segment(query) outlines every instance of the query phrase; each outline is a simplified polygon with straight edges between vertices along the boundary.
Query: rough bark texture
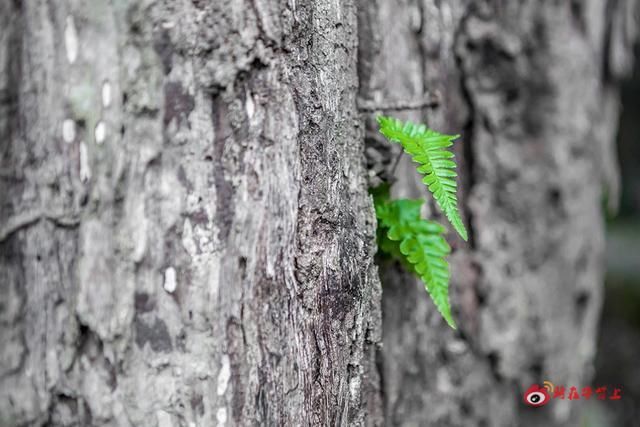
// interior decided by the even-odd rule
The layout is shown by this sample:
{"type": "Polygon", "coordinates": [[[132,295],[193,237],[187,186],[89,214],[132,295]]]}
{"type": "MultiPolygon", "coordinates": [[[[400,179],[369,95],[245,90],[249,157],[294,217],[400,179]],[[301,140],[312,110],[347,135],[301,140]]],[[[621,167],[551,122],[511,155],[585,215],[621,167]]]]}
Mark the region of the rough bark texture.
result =
{"type": "MultiPolygon", "coordinates": [[[[428,122],[433,128],[450,133],[464,133],[456,149],[462,175],[462,204],[471,235],[468,245],[451,235],[454,241],[452,299],[461,333],[449,330],[414,279],[390,265],[383,269],[383,347],[381,367],[386,424],[391,425],[578,425],[581,406],[568,401],[556,401],[545,409],[527,409],[521,402],[523,390],[546,379],[558,384],[581,386],[590,384],[597,323],[602,299],[603,251],[603,193],[613,202],[618,195],[614,148],[618,109],[616,79],[629,70],[632,42],[635,36],[634,1],[442,1],[432,0],[376,1],[360,0],[360,97],[374,100],[411,99],[424,93],[437,94],[442,103],[435,108],[401,115],[405,118],[428,122]]],[[[376,126],[367,115],[367,152],[377,180],[388,178],[393,153],[375,136],[376,126]]],[[[403,158],[394,189],[398,196],[421,196],[424,192],[412,165],[403,158]]]]}
{"type": "Polygon", "coordinates": [[[129,426],[361,424],[381,411],[374,357],[380,334],[380,286],[373,260],[375,220],[366,190],[362,135],[357,108],[357,15],[352,1],[63,1],[2,1],[0,11],[1,164],[0,309],[1,334],[0,411],[2,425],[100,425],[129,426]]]}
{"type": "MultiPolygon", "coordinates": [[[[616,79],[630,67],[629,49],[635,27],[631,0],[540,1],[385,0],[0,1],[0,425],[156,426],[231,425],[530,425],[577,423],[576,407],[560,401],[547,411],[527,412],[520,403],[522,390],[541,379],[578,386],[589,379],[601,295],[603,183],[612,201],[617,193],[613,142],[617,121],[616,79]],[[437,107],[401,115],[464,136],[456,147],[461,171],[461,201],[471,233],[469,245],[454,239],[452,298],[461,332],[446,328],[421,286],[395,265],[383,266],[383,297],[374,260],[375,221],[366,183],[365,139],[370,183],[389,178],[397,149],[379,140],[367,105],[411,104],[425,94],[441,101],[437,107]]],[[[411,163],[404,157],[396,171],[398,196],[424,194],[411,163]]]]}

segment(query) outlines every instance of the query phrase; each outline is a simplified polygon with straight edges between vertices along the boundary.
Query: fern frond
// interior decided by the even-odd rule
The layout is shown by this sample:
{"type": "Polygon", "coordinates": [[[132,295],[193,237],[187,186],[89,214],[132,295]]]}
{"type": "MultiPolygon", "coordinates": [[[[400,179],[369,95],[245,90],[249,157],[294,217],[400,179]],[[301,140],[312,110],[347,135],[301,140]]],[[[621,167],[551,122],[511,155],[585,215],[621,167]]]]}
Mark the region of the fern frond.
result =
{"type": "Polygon", "coordinates": [[[424,175],[423,180],[441,209],[460,236],[466,241],[468,236],[457,206],[456,190],[458,186],[454,178],[458,176],[455,171],[454,154],[447,150],[459,136],[460,135],[444,135],[430,129],[423,125],[417,125],[410,122],[404,123],[394,118],[382,116],[377,117],[381,133],[391,141],[400,143],[405,150],[419,166],[417,170],[424,175]]]}
{"type": "Polygon", "coordinates": [[[450,252],[450,248],[443,236],[445,228],[439,224],[421,218],[420,211],[423,200],[402,199],[389,201],[387,198],[374,195],[376,213],[379,223],[379,245],[380,249],[404,263],[409,265],[411,270],[419,276],[437,308],[450,326],[455,329],[455,323],[451,315],[448,291],[449,283],[449,271],[448,264],[445,258],[450,252]]]}

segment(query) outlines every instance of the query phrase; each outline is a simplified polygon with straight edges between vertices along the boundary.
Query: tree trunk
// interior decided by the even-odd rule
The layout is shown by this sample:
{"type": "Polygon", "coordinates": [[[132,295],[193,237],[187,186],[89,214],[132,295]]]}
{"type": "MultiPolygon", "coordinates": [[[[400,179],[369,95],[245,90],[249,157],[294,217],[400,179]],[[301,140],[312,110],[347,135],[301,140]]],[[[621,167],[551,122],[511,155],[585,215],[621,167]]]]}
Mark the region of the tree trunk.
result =
{"type": "MultiPolygon", "coordinates": [[[[526,407],[522,402],[524,390],[545,380],[568,386],[589,386],[602,293],[603,261],[603,195],[613,207],[619,193],[614,146],[618,113],[617,79],[631,69],[631,50],[636,30],[633,1],[470,1],[405,0],[400,2],[360,0],[359,30],[360,36],[359,64],[360,96],[369,100],[402,100],[424,95],[441,101],[433,108],[401,115],[447,133],[463,134],[455,149],[461,176],[461,203],[471,235],[467,245],[450,232],[453,242],[451,295],[460,332],[450,331],[415,279],[394,265],[383,267],[383,348],[381,360],[385,420],[388,425],[425,425],[498,426],[579,425],[581,404],[558,399],[543,410],[526,407]]],[[[382,179],[388,179],[398,148],[379,141],[373,117],[367,116],[367,144],[370,164],[382,179]]],[[[408,158],[402,159],[394,190],[397,196],[423,196],[426,192],[408,158]]]]}
{"type": "Polygon", "coordinates": [[[380,334],[380,285],[373,261],[375,222],[364,178],[363,139],[357,109],[357,11],[351,1],[274,2],[229,0],[222,2],[80,2],[2,2],[2,225],[2,348],[1,413],[5,425],[103,425],[132,426],[357,424],[381,412],[374,358],[380,334]]]}
{"type": "MultiPolygon", "coordinates": [[[[613,143],[617,121],[616,79],[629,68],[629,48],[635,31],[631,0],[540,2],[390,0],[50,1],[0,0],[0,409],[0,425],[123,426],[296,425],[523,425],[578,423],[577,405],[554,401],[551,411],[528,411],[521,403],[523,389],[544,379],[566,385],[588,384],[601,297],[603,236],[601,201],[604,187],[611,202],[617,193],[613,143]],[[464,134],[456,147],[461,177],[461,203],[472,236],[468,245],[454,239],[452,301],[460,332],[451,331],[440,318],[421,285],[395,265],[382,265],[383,295],[375,262],[375,219],[366,186],[390,178],[397,149],[377,137],[371,111],[392,103],[411,104],[427,96],[438,104],[398,116],[426,122],[438,130],[464,134]]],[[[396,195],[419,196],[425,193],[409,160],[403,157],[396,171],[396,195]]]]}

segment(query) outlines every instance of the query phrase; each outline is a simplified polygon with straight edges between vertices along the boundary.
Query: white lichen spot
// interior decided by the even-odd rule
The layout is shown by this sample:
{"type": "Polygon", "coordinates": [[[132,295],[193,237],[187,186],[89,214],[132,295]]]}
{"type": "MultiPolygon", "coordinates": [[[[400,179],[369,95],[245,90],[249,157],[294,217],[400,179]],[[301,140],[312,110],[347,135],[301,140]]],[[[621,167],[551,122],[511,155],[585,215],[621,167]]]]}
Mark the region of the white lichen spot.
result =
{"type": "Polygon", "coordinates": [[[227,419],[227,415],[226,408],[222,407],[217,410],[216,414],[216,418],[218,422],[218,425],[223,425],[226,423],[227,419]]]}
{"type": "Polygon", "coordinates": [[[217,393],[220,397],[225,393],[227,388],[231,373],[230,370],[230,362],[229,358],[226,354],[222,356],[221,363],[221,367],[218,375],[217,384],[217,393]]]}
{"type": "Polygon", "coordinates": [[[132,258],[134,262],[138,263],[142,261],[146,253],[147,247],[147,232],[148,222],[144,215],[144,204],[140,203],[135,209],[137,216],[135,227],[131,233],[134,242],[134,248],[132,254],[132,258]]]}
{"type": "Polygon", "coordinates": [[[101,96],[102,94],[102,104],[104,108],[108,108],[111,104],[112,96],[112,89],[111,85],[109,81],[104,81],[102,87],[101,96]]]}
{"type": "Polygon", "coordinates": [[[89,166],[88,151],[87,146],[84,141],[82,141],[79,148],[80,160],[80,181],[84,182],[88,181],[91,177],[91,171],[89,166]]]}
{"type": "Polygon", "coordinates": [[[166,21],[162,23],[162,27],[165,29],[171,29],[175,27],[175,22],[170,21],[166,21]]]}
{"type": "Polygon", "coordinates": [[[78,38],[73,16],[69,15],[66,20],[66,24],[64,36],[65,38],[65,43],[67,58],[69,63],[72,64],[76,61],[79,47],[78,38]]]}
{"type": "Polygon", "coordinates": [[[177,286],[176,275],[176,270],[172,267],[170,267],[165,270],[164,281],[164,288],[168,293],[172,293],[176,290],[177,286]]]}
{"type": "Polygon", "coordinates": [[[247,93],[246,102],[246,112],[249,119],[251,119],[253,116],[255,112],[255,103],[253,99],[253,96],[249,93],[247,93]]]}
{"type": "Polygon", "coordinates": [[[99,121],[96,126],[94,132],[95,141],[97,144],[101,144],[105,141],[107,132],[106,123],[105,125],[104,121],[99,121]]]}
{"type": "Polygon", "coordinates": [[[360,378],[356,376],[356,377],[352,378],[349,383],[349,389],[352,399],[356,400],[360,395],[361,382],[360,378]]]}
{"type": "Polygon", "coordinates": [[[76,134],[76,127],[75,122],[71,119],[65,119],[62,124],[62,132],[63,140],[67,143],[71,143],[75,140],[76,134]]]}

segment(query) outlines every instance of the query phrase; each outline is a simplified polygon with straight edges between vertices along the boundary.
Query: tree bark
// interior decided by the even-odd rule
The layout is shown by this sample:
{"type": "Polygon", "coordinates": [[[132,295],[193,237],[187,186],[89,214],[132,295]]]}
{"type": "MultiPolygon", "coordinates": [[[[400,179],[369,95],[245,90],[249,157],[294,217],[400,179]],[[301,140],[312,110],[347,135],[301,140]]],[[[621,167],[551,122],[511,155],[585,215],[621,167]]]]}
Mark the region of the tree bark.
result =
{"type": "MultiPolygon", "coordinates": [[[[589,378],[601,297],[603,238],[601,195],[615,201],[617,176],[613,146],[617,120],[616,80],[629,69],[631,42],[635,34],[631,0],[573,2],[426,0],[391,0],[51,1],[0,0],[0,409],[0,426],[408,425],[564,425],[578,420],[577,406],[555,401],[551,411],[528,411],[521,403],[523,389],[544,379],[567,385],[585,385],[589,378]],[[437,130],[464,134],[455,147],[461,175],[461,203],[471,234],[469,244],[453,239],[451,293],[460,332],[451,331],[441,320],[421,285],[396,265],[382,264],[383,294],[375,261],[375,222],[367,185],[391,179],[397,149],[377,137],[372,111],[394,103],[426,107],[397,116],[427,122],[437,130]]],[[[421,196],[425,192],[410,161],[404,157],[395,171],[397,196],[421,196]]]]}
{"type": "MultiPolygon", "coordinates": [[[[580,425],[580,404],[558,399],[544,410],[527,408],[522,402],[523,391],[546,380],[569,387],[590,385],[598,319],[602,300],[603,256],[603,197],[613,209],[618,196],[617,170],[614,147],[618,112],[617,80],[630,70],[632,46],[636,33],[633,1],[602,1],[540,2],[404,0],[400,2],[359,0],[359,45],[360,97],[370,100],[412,99],[425,93],[442,101],[435,107],[402,114],[402,118],[423,122],[442,132],[463,134],[455,149],[461,175],[461,203],[471,235],[467,245],[453,234],[451,298],[460,331],[450,331],[415,279],[394,265],[383,267],[383,346],[381,367],[386,425],[580,425]]],[[[374,181],[388,180],[398,148],[380,142],[373,117],[368,114],[366,130],[370,166],[377,172],[374,181]]],[[[425,189],[408,158],[402,158],[392,190],[400,197],[426,196],[425,189]]],[[[432,206],[428,213],[441,218],[432,206]]]]}
{"type": "Polygon", "coordinates": [[[2,38],[2,181],[1,287],[2,351],[0,412],[3,425],[104,425],[131,426],[359,424],[381,412],[374,358],[380,334],[380,284],[373,261],[375,222],[364,176],[363,141],[355,99],[357,94],[357,41],[355,5],[350,1],[111,2],[107,1],[25,2],[6,0],[0,10],[2,38]]]}

